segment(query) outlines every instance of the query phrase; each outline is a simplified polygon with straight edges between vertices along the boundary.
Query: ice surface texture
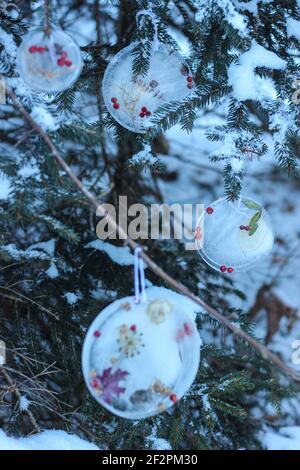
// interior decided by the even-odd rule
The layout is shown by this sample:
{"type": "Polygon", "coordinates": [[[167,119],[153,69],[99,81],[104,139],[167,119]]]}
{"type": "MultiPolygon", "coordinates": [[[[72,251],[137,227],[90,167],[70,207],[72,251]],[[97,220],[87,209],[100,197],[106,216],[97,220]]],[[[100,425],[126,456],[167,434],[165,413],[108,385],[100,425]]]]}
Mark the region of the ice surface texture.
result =
{"type": "Polygon", "coordinates": [[[274,242],[274,236],[269,215],[261,205],[249,198],[242,197],[240,201],[235,203],[229,202],[224,198],[215,201],[201,216],[197,226],[202,226],[204,217],[204,228],[202,237],[196,237],[196,243],[200,253],[204,260],[213,268],[220,271],[221,267],[227,267],[226,271],[231,268],[235,271],[244,271],[250,268],[265,255],[269,254],[272,249],[274,242]]]}
{"type": "Polygon", "coordinates": [[[123,298],[113,303],[102,311],[93,322],[88,332],[83,346],[82,363],[84,378],[91,393],[97,401],[112,413],[127,419],[141,419],[160,413],[171,406],[188,391],[194,380],[199,366],[201,341],[187,302],[182,296],[164,289],[162,298],[160,288],[152,288],[147,290],[149,300],[145,303],[134,304],[134,297],[123,298]]]}
{"type": "Polygon", "coordinates": [[[43,30],[35,30],[26,35],[19,49],[17,62],[20,75],[29,88],[41,92],[60,92],[70,87],[77,79],[81,73],[82,65],[82,58],[80,49],[74,41],[69,35],[58,29],[53,29],[49,38],[43,30]]]}
{"type": "Polygon", "coordinates": [[[153,51],[150,60],[150,64],[146,75],[134,77],[132,66],[134,57],[133,51],[137,43],[133,43],[132,45],[120,51],[110,62],[105,72],[102,85],[103,97],[108,110],[117,122],[127,129],[137,133],[145,133],[150,124],[151,115],[161,106],[171,101],[182,101],[190,95],[194,86],[192,77],[188,68],[183,59],[177,52],[160,43],[157,51],[153,51]]]}

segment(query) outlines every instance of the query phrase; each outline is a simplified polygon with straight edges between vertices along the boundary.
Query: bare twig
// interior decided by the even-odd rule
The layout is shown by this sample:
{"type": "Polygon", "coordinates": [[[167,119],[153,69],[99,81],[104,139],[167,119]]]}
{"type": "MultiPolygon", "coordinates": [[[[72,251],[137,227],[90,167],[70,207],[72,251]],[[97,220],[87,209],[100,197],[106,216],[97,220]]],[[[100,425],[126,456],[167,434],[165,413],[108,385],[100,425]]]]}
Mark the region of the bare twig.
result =
{"type": "MultiPolygon", "coordinates": [[[[0,368],[7,382],[10,386],[12,390],[15,394],[19,401],[20,404],[22,397],[22,396],[16,384],[11,377],[4,367],[0,368]]],[[[42,432],[32,412],[27,408],[28,409],[24,410],[28,416],[33,427],[37,433],[38,433],[42,432]]]]}
{"type": "MultiPolygon", "coordinates": [[[[241,338],[250,344],[265,360],[269,360],[279,368],[287,375],[294,380],[300,381],[300,373],[285,364],[280,358],[261,343],[256,340],[221,314],[214,308],[207,304],[202,300],[191,292],[187,287],[170,276],[142,250],[141,256],[150,269],[167,284],[174,289],[189,298],[201,307],[207,311],[209,315],[235,334],[237,337],[241,338]]],[[[55,159],[74,183],[80,192],[84,194],[94,208],[101,214],[106,217],[106,220],[132,250],[135,250],[139,245],[133,240],[129,238],[127,234],[105,210],[101,204],[97,199],[83,184],[72,171],[70,167],[61,156],[53,142],[48,135],[31,116],[18,100],[13,91],[7,86],[7,93],[13,102],[15,107],[19,110],[26,122],[37,132],[47,145],[51,151],[55,159]]]]}
{"type": "Polygon", "coordinates": [[[50,36],[51,32],[50,15],[49,6],[49,0],[44,0],[44,26],[45,34],[48,36],[50,36]]]}
{"type": "Polygon", "coordinates": [[[4,297],[12,299],[16,301],[22,302],[26,301],[36,306],[43,311],[54,317],[57,320],[59,320],[59,317],[48,309],[47,308],[19,292],[12,289],[10,287],[0,286],[0,296],[3,295],[4,297]],[[1,290],[5,291],[4,294],[1,290]],[[7,291],[7,295],[5,294],[7,291]]]}

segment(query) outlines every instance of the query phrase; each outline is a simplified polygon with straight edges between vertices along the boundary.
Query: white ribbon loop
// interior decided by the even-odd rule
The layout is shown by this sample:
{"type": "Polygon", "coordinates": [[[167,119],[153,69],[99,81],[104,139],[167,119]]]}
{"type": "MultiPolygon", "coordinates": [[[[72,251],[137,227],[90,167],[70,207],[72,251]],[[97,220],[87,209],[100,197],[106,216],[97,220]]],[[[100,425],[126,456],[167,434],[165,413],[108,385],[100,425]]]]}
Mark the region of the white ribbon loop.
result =
{"type": "Polygon", "coordinates": [[[144,265],[143,259],[139,256],[142,251],[142,247],[137,247],[134,252],[134,282],[135,296],[135,300],[134,298],[135,303],[146,302],[147,299],[146,294],[145,280],[144,265]]]}

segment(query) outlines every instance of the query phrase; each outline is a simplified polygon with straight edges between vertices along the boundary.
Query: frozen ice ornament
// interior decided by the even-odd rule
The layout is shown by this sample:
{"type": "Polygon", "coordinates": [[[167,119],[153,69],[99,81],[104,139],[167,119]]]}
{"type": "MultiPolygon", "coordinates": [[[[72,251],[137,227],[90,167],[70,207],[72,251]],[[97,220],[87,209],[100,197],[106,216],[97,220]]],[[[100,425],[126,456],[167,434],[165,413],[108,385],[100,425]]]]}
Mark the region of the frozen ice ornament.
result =
{"type": "Polygon", "coordinates": [[[153,48],[150,59],[150,64],[146,75],[136,77],[133,73],[133,51],[136,46],[135,43],[120,51],[110,62],[105,72],[102,85],[103,96],[107,109],[117,122],[129,130],[138,133],[146,133],[152,114],[156,112],[159,107],[171,101],[182,101],[190,95],[194,85],[193,78],[188,67],[178,52],[159,43],[157,49],[153,48]]]}
{"type": "Polygon", "coordinates": [[[96,318],[89,329],[84,342],[82,357],[83,374],[89,391],[97,401],[109,411],[121,417],[129,419],[140,419],[155,415],[170,407],[188,391],[194,380],[199,366],[201,342],[195,323],[180,295],[163,288],[154,287],[146,290],[148,300],[136,303],[136,297],[128,297],[116,301],[103,310],[96,318]]]}
{"type": "Polygon", "coordinates": [[[251,199],[242,197],[238,202],[230,202],[225,198],[220,199],[215,202],[203,212],[197,225],[195,236],[196,245],[204,261],[213,268],[224,273],[226,272],[230,274],[236,271],[244,271],[248,269],[263,257],[271,252],[274,242],[274,235],[270,221],[270,217],[264,208],[259,204],[251,199]]]}
{"type": "Polygon", "coordinates": [[[18,68],[21,77],[30,88],[37,91],[50,93],[63,91],[72,85],[80,75],[82,67],[82,58],[80,49],[71,37],[64,32],[58,29],[52,29],[49,35],[42,30],[36,30],[26,35],[18,51],[18,68]]]}

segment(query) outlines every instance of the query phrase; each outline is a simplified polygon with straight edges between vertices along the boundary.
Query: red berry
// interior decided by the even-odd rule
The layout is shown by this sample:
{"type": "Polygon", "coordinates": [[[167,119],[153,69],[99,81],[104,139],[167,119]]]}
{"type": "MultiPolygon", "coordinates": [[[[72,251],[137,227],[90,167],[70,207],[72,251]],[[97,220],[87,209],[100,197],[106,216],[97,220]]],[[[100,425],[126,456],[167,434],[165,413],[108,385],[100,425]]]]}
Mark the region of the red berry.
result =
{"type": "Polygon", "coordinates": [[[131,331],[135,332],[137,328],[136,325],[131,325],[130,330],[131,328],[131,331]]]}
{"type": "Polygon", "coordinates": [[[119,109],[120,107],[121,106],[117,103],[114,103],[113,108],[115,109],[119,109]]]}
{"type": "Polygon", "coordinates": [[[185,76],[187,76],[189,72],[188,67],[184,65],[183,65],[181,69],[181,73],[185,76]]]}
{"type": "Polygon", "coordinates": [[[191,83],[193,82],[193,77],[192,76],[188,76],[187,79],[188,82],[191,83]]]}
{"type": "Polygon", "coordinates": [[[44,52],[44,48],[42,47],[37,47],[37,52],[39,53],[43,53],[44,52]]]}
{"type": "Polygon", "coordinates": [[[212,207],[208,207],[206,210],[207,214],[211,215],[212,213],[213,215],[214,209],[212,207]]]}
{"type": "Polygon", "coordinates": [[[68,60],[67,61],[66,59],[65,64],[67,67],[71,67],[72,65],[72,61],[68,60]]]}
{"type": "Polygon", "coordinates": [[[229,272],[227,273],[233,273],[234,269],[231,267],[230,268],[229,267],[227,271],[229,272]]]}
{"type": "Polygon", "coordinates": [[[144,118],[146,114],[142,112],[140,114],[141,119],[142,118],[144,118]]]}
{"type": "Polygon", "coordinates": [[[147,111],[148,111],[146,107],[145,106],[141,108],[142,113],[147,113],[147,111]]]}
{"type": "Polygon", "coordinates": [[[220,267],[220,271],[223,273],[226,272],[227,268],[225,265],[223,265],[220,267]]]}
{"type": "Polygon", "coordinates": [[[98,388],[98,380],[97,379],[93,379],[91,384],[93,388],[98,388]]]}
{"type": "Polygon", "coordinates": [[[32,53],[36,52],[36,46],[32,45],[34,46],[32,46],[29,48],[29,52],[32,53]]]}
{"type": "Polygon", "coordinates": [[[184,330],[186,335],[191,336],[193,332],[192,328],[188,323],[184,323],[184,330]]]}
{"type": "Polygon", "coordinates": [[[94,337],[99,338],[101,335],[100,331],[96,330],[94,333],[94,337]]]}
{"type": "Polygon", "coordinates": [[[177,400],[177,395],[175,394],[171,394],[169,397],[172,402],[175,403],[177,400]]]}
{"type": "Polygon", "coordinates": [[[188,83],[187,87],[190,89],[194,88],[193,87],[193,84],[192,83],[188,83]]]}
{"type": "Polygon", "coordinates": [[[60,67],[61,66],[65,65],[65,59],[61,58],[59,59],[58,59],[57,63],[60,67]]]}
{"type": "Polygon", "coordinates": [[[244,230],[247,228],[243,225],[241,225],[240,228],[240,230],[244,230]]]}
{"type": "Polygon", "coordinates": [[[112,97],[114,98],[111,98],[111,102],[113,103],[117,103],[118,99],[116,97],[112,97]]]}

